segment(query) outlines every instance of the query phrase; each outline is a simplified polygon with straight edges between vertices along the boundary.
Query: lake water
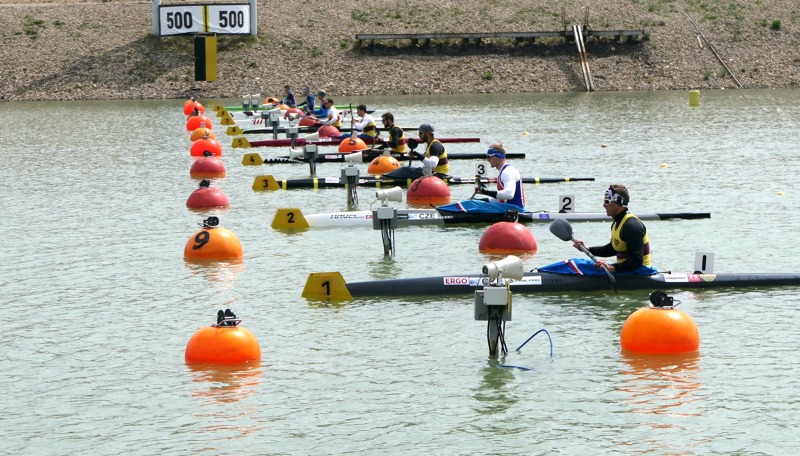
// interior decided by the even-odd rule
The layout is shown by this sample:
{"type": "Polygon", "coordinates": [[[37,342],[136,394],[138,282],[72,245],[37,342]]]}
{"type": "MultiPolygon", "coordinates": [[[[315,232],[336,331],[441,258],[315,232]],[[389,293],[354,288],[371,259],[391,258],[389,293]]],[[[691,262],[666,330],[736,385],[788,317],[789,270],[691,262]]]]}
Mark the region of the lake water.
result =
{"type": "MultiPolygon", "coordinates": [[[[0,343],[2,454],[625,454],[792,454],[799,448],[800,333],[793,319],[799,301],[797,287],[670,292],[699,327],[701,351],[689,356],[633,357],[620,353],[619,332],[627,316],[647,303],[648,291],[514,295],[514,315],[505,332],[511,354],[499,360],[488,357],[485,322],[474,321],[472,297],[369,299],[330,304],[300,297],[309,272],[340,271],[348,281],[481,272],[482,264],[498,258],[478,253],[477,245],[486,227],[406,227],[396,230],[396,257],[384,258],[380,232],[366,228],[332,229],[286,234],[269,227],[278,207],[297,207],[308,213],[348,210],[344,190],[254,192],[251,187],[256,175],[271,174],[280,179],[309,177],[307,165],[241,166],[244,150],[231,148],[223,128],[215,125],[228,175],[213,181],[231,200],[229,210],[190,211],[184,203],[199,181],[190,177],[189,142],[181,100],[0,104],[2,163],[0,185],[5,203],[0,278],[8,318],[0,343]],[[217,309],[232,308],[258,339],[263,353],[260,366],[195,369],[184,364],[185,345],[195,331],[214,322],[217,309]],[[203,265],[184,262],[182,250],[203,219],[213,214],[241,239],[244,261],[203,265]],[[545,333],[535,336],[518,354],[512,350],[543,327],[552,335],[554,357],[545,333]],[[498,364],[524,366],[531,370],[500,368],[498,364]]],[[[711,219],[647,222],[656,268],[681,272],[693,269],[695,251],[714,252],[716,272],[797,272],[800,118],[800,91],[741,91],[702,92],[700,107],[689,108],[687,92],[496,95],[339,99],[393,112],[401,126],[432,122],[439,137],[481,137],[481,144],[447,144],[450,152],[483,152],[495,140],[528,157],[512,161],[526,177],[594,177],[596,181],[525,186],[530,209],[556,210],[560,195],[574,195],[578,211],[601,211],[602,192],[615,181],[629,186],[632,212],[711,212],[711,219]]],[[[579,255],[570,245],[553,237],[544,225],[533,225],[539,252],[523,257],[527,269],[579,255]]],[[[573,223],[575,235],[593,246],[607,242],[609,223],[573,223]]],[[[473,176],[475,162],[452,161],[452,175],[473,176]]],[[[359,210],[375,206],[374,190],[360,189],[359,210]]],[[[340,177],[340,164],[319,164],[318,175],[340,177]]],[[[453,200],[469,198],[472,187],[452,187],[453,200]]],[[[202,100],[209,109],[213,103],[236,104],[237,100],[202,100]]],[[[261,147],[262,157],[285,153],[261,147]]]]}

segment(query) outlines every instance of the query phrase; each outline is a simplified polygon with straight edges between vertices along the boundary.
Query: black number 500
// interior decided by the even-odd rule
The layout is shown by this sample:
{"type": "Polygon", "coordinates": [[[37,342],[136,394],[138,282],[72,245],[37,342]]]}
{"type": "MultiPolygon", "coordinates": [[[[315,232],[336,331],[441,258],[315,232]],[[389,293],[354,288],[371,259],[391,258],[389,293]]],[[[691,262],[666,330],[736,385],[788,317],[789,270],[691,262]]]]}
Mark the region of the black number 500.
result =
{"type": "Polygon", "coordinates": [[[167,12],[166,17],[167,27],[170,29],[191,29],[193,20],[191,12],[185,11],[187,12],[167,12]]]}
{"type": "Polygon", "coordinates": [[[243,11],[219,11],[219,26],[223,28],[240,28],[245,26],[245,17],[243,11]]]}

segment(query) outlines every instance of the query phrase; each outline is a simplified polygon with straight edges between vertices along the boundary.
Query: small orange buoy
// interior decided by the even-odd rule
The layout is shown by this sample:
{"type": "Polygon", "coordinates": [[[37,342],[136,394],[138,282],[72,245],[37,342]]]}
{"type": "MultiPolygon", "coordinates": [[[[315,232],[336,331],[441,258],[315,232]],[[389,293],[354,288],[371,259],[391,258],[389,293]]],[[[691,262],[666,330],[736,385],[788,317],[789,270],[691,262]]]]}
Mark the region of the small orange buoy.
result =
{"type": "Polygon", "coordinates": [[[203,157],[199,157],[192,165],[190,171],[190,176],[194,178],[211,178],[226,177],[226,170],[223,161],[206,150],[203,157]]]}
{"type": "Polygon", "coordinates": [[[267,105],[273,105],[278,104],[280,100],[274,97],[268,97],[264,100],[264,104],[267,105]]]}
{"type": "Polygon", "coordinates": [[[486,253],[508,254],[512,253],[525,252],[535,253],[538,249],[537,243],[533,233],[522,224],[515,222],[507,222],[498,222],[489,227],[482,236],[479,243],[479,252],[486,253]]]}
{"type": "MultiPolygon", "coordinates": [[[[354,152],[366,150],[368,148],[363,140],[355,136],[351,136],[342,140],[338,147],[338,151],[343,153],[348,152],[354,152]]],[[[321,138],[323,133],[320,133],[321,138]]]]}
{"type": "Polygon", "coordinates": [[[240,321],[230,309],[218,311],[217,324],[201,328],[190,338],[185,351],[185,362],[192,363],[234,364],[261,361],[260,345],[254,335],[247,329],[239,325],[240,321]]]}
{"type": "Polygon", "coordinates": [[[193,116],[188,119],[186,125],[186,129],[188,132],[192,132],[198,128],[203,127],[213,129],[213,125],[211,119],[202,113],[201,115],[193,116]]]}
{"type": "Polygon", "coordinates": [[[379,156],[372,160],[372,161],[368,167],[367,174],[374,175],[382,175],[389,172],[393,171],[397,169],[401,166],[397,159],[391,156],[379,156]]]}
{"type": "Polygon", "coordinates": [[[192,192],[188,198],[186,204],[187,207],[195,209],[213,208],[220,207],[226,208],[229,207],[229,202],[224,192],[217,188],[210,188],[210,181],[204,179],[199,183],[199,188],[192,192]]]}
{"type": "Polygon", "coordinates": [[[407,201],[409,204],[424,205],[426,206],[431,204],[436,205],[446,204],[450,202],[451,198],[451,193],[449,187],[445,184],[443,180],[435,176],[424,176],[413,181],[409,187],[407,194],[407,201]]]}
{"type": "Polygon", "coordinates": [[[341,134],[337,128],[333,126],[326,125],[319,128],[317,132],[320,138],[325,137],[329,137],[340,136],[341,134]]]}
{"type": "Polygon", "coordinates": [[[205,137],[209,139],[217,139],[214,133],[211,129],[204,127],[200,127],[191,132],[190,141],[194,142],[205,137]]]}
{"type": "Polygon", "coordinates": [[[621,348],[626,351],[642,354],[673,354],[693,352],[699,349],[699,333],[693,319],[685,312],[675,309],[672,305],[672,298],[667,296],[665,292],[657,291],[651,294],[651,302],[655,305],[639,309],[629,316],[623,325],[620,336],[621,348]]]}
{"type": "Polygon", "coordinates": [[[215,139],[206,138],[202,138],[194,142],[193,142],[190,148],[190,155],[194,157],[200,157],[204,156],[204,152],[207,151],[216,156],[222,156],[222,147],[220,143],[215,139]]]}
{"type": "Polygon", "coordinates": [[[241,259],[243,256],[243,249],[241,243],[238,238],[234,233],[227,229],[218,227],[219,220],[215,215],[204,220],[202,229],[194,233],[186,243],[184,251],[184,260],[199,260],[216,261],[236,259],[241,259]]]}

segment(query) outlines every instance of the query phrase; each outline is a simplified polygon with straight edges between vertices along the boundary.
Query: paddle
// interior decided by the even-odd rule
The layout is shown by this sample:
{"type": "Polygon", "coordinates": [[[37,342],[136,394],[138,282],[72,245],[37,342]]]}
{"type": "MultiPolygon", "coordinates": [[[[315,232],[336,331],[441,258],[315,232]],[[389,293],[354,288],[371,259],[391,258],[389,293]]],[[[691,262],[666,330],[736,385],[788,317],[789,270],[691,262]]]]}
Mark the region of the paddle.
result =
{"type": "Polygon", "coordinates": [[[476,175],[475,178],[475,183],[477,187],[477,188],[469,199],[473,200],[478,191],[484,189],[485,187],[480,175],[476,175]]]}
{"type": "MultiPolygon", "coordinates": [[[[570,223],[564,219],[556,219],[549,225],[550,232],[560,239],[564,241],[574,242],[573,231],[570,223]]],[[[608,269],[607,267],[603,266],[603,269],[608,279],[613,290],[617,292],[616,282],[614,277],[608,269]]],[[[583,245],[579,245],[579,249],[589,257],[592,261],[597,262],[597,258],[583,245]]]]}
{"type": "Polygon", "coordinates": [[[411,163],[416,153],[415,149],[418,147],[419,143],[415,138],[409,138],[407,141],[407,145],[410,150],[409,159],[409,161],[407,167],[411,167],[411,163]]]}

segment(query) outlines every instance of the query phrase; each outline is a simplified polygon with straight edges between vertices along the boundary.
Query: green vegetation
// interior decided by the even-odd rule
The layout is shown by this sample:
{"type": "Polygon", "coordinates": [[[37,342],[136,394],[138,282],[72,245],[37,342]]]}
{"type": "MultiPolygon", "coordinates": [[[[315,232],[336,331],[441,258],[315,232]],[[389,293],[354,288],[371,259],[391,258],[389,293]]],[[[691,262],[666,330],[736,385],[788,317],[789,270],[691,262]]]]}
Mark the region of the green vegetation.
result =
{"type": "Polygon", "coordinates": [[[39,19],[35,19],[29,16],[25,16],[23,23],[23,29],[25,34],[32,40],[38,39],[39,32],[43,30],[46,26],[44,20],[39,19]]]}
{"type": "Polygon", "coordinates": [[[781,21],[779,20],[773,20],[773,21],[770,28],[773,30],[778,31],[781,29],[781,21]]]}
{"type": "Polygon", "coordinates": [[[493,74],[491,70],[490,70],[485,73],[484,74],[482,77],[483,80],[490,81],[494,78],[493,74]]]}
{"type": "Polygon", "coordinates": [[[315,46],[313,47],[312,48],[310,54],[312,58],[315,58],[321,56],[323,53],[320,49],[315,46]]]}

